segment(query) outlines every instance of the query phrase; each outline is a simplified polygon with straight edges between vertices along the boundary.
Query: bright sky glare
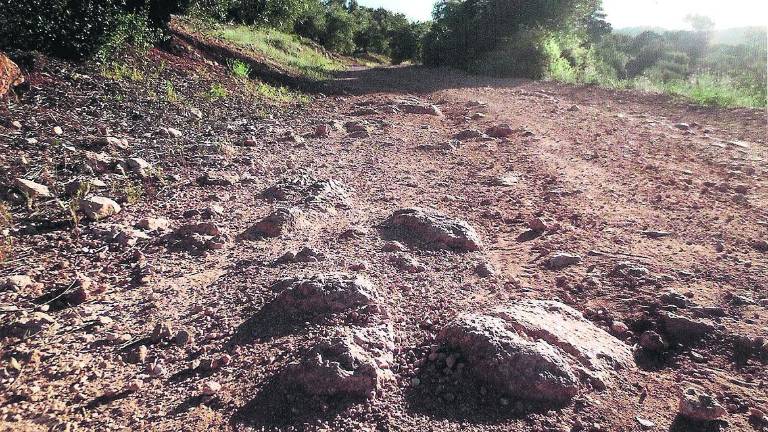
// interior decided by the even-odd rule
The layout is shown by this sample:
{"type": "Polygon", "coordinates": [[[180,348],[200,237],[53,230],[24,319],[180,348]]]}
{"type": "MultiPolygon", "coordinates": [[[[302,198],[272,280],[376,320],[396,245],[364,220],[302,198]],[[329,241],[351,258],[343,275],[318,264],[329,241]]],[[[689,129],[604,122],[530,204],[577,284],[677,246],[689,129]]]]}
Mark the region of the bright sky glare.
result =
{"type": "MultiPolygon", "coordinates": [[[[708,16],[714,20],[718,29],[755,25],[768,26],[768,1],[764,0],[604,0],[604,8],[608,16],[608,20],[617,28],[640,26],[656,26],[671,29],[684,29],[689,27],[684,20],[685,16],[692,13],[708,16]]],[[[423,21],[431,18],[432,7],[435,1],[431,0],[358,0],[360,4],[371,7],[382,7],[406,14],[410,19],[423,21]]]]}

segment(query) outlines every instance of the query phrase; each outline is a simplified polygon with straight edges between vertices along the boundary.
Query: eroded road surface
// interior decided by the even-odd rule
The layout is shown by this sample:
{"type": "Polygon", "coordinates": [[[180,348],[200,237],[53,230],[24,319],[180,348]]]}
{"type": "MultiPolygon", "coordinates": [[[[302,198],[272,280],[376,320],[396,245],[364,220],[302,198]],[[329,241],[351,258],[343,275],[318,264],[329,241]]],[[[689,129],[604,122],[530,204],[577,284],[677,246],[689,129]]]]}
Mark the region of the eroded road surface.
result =
{"type": "MultiPolygon", "coordinates": [[[[111,157],[142,157],[174,178],[145,198],[98,222],[85,222],[76,237],[59,230],[14,233],[21,248],[30,249],[1,275],[27,271],[43,295],[65,287],[64,304],[52,295],[39,302],[27,286],[0,294],[0,301],[27,310],[52,301],[35,333],[5,328],[4,362],[13,356],[24,365],[4,377],[3,427],[34,430],[69,424],[85,429],[182,430],[472,430],[571,431],[688,430],[761,430],[760,412],[768,408],[766,367],[768,314],[768,174],[765,112],[692,107],[658,96],[526,81],[481,79],[446,71],[406,67],[352,70],[341,75],[307,106],[260,116],[232,102],[203,106],[204,121],[190,120],[184,109],[159,112],[155,118],[127,119],[116,114],[112,127],[136,139],[131,149],[112,149],[111,157]],[[74,272],[106,288],[80,301],[70,288],[86,285],[74,272]],[[679,404],[684,391],[693,386],[698,393],[679,404]],[[60,244],[62,249],[34,249],[40,243],[60,244]],[[223,134],[230,144],[216,146],[223,134]]],[[[66,105],[46,107],[65,119],[66,105]]],[[[17,321],[35,318],[30,314],[7,314],[17,321]]],[[[126,175],[142,170],[134,160],[126,175]]]]}

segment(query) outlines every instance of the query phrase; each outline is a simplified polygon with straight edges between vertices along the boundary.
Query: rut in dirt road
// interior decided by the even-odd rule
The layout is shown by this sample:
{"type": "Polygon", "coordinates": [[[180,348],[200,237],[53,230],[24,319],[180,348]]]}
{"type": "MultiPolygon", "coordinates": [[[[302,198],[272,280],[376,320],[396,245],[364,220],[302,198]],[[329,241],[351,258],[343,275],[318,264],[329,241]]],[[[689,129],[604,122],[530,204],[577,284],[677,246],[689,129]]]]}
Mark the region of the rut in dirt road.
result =
{"type": "MultiPolygon", "coordinates": [[[[1,325],[3,361],[12,361],[2,377],[1,428],[58,428],[160,430],[676,430],[753,430],[764,422],[767,348],[768,218],[765,112],[691,107],[659,96],[518,80],[492,80],[417,66],[343,71],[306,105],[273,108],[257,114],[254,101],[238,94],[225,100],[189,99],[195,108],[136,96],[127,107],[106,97],[107,92],[142,95],[140,83],[61,78],[58,87],[34,86],[9,113],[24,120],[22,129],[2,129],[4,182],[18,199],[11,209],[15,257],[0,272],[2,312],[10,318],[1,325]],[[100,109],[75,109],[91,98],[102,102],[100,109]],[[37,195],[28,208],[24,196],[37,195]]],[[[152,51],[172,66],[162,72],[204,92],[226,75],[201,59],[152,51]],[[190,63],[207,73],[189,77],[190,63]]]]}

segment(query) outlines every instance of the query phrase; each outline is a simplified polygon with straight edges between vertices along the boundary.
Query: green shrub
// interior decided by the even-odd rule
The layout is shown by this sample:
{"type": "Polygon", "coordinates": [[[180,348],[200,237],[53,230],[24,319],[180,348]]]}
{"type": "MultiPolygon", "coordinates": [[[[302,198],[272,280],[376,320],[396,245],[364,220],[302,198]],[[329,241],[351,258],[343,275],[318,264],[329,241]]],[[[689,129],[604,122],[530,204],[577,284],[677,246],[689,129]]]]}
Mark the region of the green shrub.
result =
{"type": "Polygon", "coordinates": [[[172,12],[179,10],[184,6],[186,0],[0,0],[0,49],[36,50],[56,56],[68,58],[81,58],[94,54],[106,43],[116,43],[121,40],[134,39],[140,42],[151,37],[151,32],[138,32],[149,28],[160,29],[165,26],[172,12]]]}

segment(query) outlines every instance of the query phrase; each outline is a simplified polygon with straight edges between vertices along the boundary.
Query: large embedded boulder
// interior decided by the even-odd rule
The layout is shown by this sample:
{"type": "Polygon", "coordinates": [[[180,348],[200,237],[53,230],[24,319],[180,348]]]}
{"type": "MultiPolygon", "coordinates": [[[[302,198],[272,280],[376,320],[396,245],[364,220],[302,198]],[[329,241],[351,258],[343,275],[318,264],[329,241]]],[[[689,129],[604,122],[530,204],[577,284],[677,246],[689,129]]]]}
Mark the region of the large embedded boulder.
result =
{"type": "Polygon", "coordinates": [[[437,336],[440,342],[458,350],[466,357],[471,373],[481,380],[487,382],[516,397],[560,403],[565,402],[577,394],[580,382],[587,382],[599,390],[609,386],[616,378],[616,371],[632,368],[634,364],[630,349],[620,341],[588,321],[577,311],[559,302],[529,300],[498,307],[484,314],[467,313],[460,316],[437,336]]]}
{"type": "Polygon", "coordinates": [[[322,314],[342,312],[351,309],[378,304],[378,295],[372,283],[367,279],[353,274],[337,273],[323,274],[308,277],[296,277],[284,279],[274,284],[272,288],[280,293],[270,305],[288,313],[322,314]]]}
{"type": "Polygon", "coordinates": [[[8,92],[12,88],[21,84],[25,81],[24,77],[19,67],[4,54],[5,53],[0,52],[0,98],[3,98],[8,92]]]}
{"type": "Polygon", "coordinates": [[[368,398],[373,397],[386,381],[393,377],[389,369],[392,362],[394,345],[391,326],[381,326],[361,328],[344,328],[337,330],[335,335],[322,339],[299,361],[290,364],[277,376],[283,386],[289,388],[297,388],[305,393],[318,396],[368,398]]]}
{"type": "Polygon", "coordinates": [[[383,226],[397,236],[403,239],[413,240],[428,249],[446,249],[460,251],[477,251],[481,249],[482,243],[475,229],[463,220],[454,219],[434,210],[418,208],[407,208],[396,211],[384,222],[383,226]]]}
{"type": "Polygon", "coordinates": [[[268,199],[274,201],[286,202],[296,205],[310,206],[321,209],[329,209],[335,207],[344,207],[348,206],[347,199],[347,192],[342,184],[332,179],[319,179],[305,172],[292,177],[284,178],[274,185],[269,187],[263,192],[263,196],[268,199]]]}
{"type": "Polygon", "coordinates": [[[304,213],[300,210],[296,208],[288,208],[282,207],[277,209],[250,227],[245,233],[245,237],[252,239],[267,238],[274,238],[279,237],[291,230],[301,226],[304,220],[304,213]]]}

